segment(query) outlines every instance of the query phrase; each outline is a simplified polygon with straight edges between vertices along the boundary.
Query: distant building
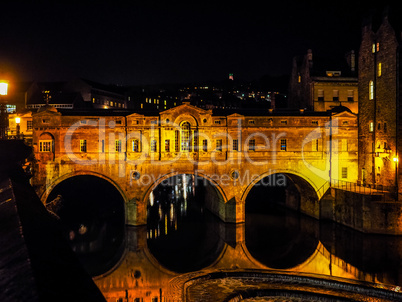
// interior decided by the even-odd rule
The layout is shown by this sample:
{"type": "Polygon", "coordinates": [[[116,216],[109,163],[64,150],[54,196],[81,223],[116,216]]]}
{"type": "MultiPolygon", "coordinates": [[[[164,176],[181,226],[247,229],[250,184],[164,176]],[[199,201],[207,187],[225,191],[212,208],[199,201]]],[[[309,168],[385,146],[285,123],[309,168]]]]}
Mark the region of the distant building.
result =
{"type": "Polygon", "coordinates": [[[356,56],[353,50],[348,53],[342,60],[330,59],[313,56],[312,50],[309,49],[306,55],[302,56],[296,56],[293,60],[293,65],[289,85],[289,108],[302,108],[317,111],[326,111],[338,106],[344,106],[350,109],[354,113],[358,113],[358,84],[356,60],[356,56]]]}
{"type": "Polygon", "coordinates": [[[363,26],[359,57],[359,181],[371,186],[394,186],[401,181],[399,164],[402,152],[402,140],[399,136],[402,124],[400,103],[402,82],[400,58],[402,54],[401,32],[392,16],[388,11],[384,11],[380,24],[376,26],[374,19],[363,26]]]}

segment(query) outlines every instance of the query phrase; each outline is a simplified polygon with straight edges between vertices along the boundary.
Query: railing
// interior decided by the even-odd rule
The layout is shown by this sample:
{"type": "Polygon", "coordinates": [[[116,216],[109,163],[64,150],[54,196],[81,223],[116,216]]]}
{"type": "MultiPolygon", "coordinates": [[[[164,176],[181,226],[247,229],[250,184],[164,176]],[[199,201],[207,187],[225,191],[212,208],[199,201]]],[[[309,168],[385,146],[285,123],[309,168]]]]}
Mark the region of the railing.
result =
{"type": "Polygon", "coordinates": [[[331,188],[335,188],[356,193],[371,195],[377,195],[379,198],[374,200],[390,200],[395,199],[396,190],[396,186],[370,185],[363,185],[359,183],[350,182],[342,180],[332,179],[330,186],[331,188]]]}

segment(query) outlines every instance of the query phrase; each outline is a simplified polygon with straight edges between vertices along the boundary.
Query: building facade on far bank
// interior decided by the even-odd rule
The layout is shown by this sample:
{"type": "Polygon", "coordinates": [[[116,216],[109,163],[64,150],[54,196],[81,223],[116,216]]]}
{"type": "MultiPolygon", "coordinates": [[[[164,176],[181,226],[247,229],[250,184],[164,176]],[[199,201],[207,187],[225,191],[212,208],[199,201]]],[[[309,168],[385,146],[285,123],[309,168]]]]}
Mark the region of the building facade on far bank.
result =
{"type": "Polygon", "coordinates": [[[316,111],[327,111],[338,106],[343,106],[348,108],[354,113],[358,114],[358,84],[356,58],[355,52],[353,50],[348,53],[340,60],[326,58],[314,57],[311,49],[309,49],[306,55],[294,57],[293,62],[289,85],[289,107],[294,108],[303,108],[316,111]]]}
{"type": "Polygon", "coordinates": [[[359,55],[359,181],[371,186],[378,186],[395,187],[400,181],[399,159],[402,149],[401,141],[398,137],[401,132],[401,112],[400,108],[401,82],[401,65],[399,59],[401,52],[401,32],[393,23],[389,14],[385,11],[378,27],[372,21],[362,27],[362,37],[359,55]]]}

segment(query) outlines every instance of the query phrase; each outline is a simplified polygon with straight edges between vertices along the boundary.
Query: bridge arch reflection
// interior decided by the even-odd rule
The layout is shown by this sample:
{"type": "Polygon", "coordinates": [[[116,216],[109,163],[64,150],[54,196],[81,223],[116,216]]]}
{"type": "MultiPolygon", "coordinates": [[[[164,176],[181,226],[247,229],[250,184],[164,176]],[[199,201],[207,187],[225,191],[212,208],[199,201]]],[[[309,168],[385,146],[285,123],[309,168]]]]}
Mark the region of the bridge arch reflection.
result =
{"type": "Polygon", "coordinates": [[[317,220],[307,217],[288,209],[290,208],[294,210],[302,212],[305,208],[318,203],[318,198],[315,189],[301,176],[288,173],[277,173],[262,177],[259,181],[254,183],[253,187],[249,191],[245,203],[245,243],[250,255],[262,264],[270,268],[283,269],[288,269],[300,265],[313,255],[316,250],[319,243],[318,237],[313,230],[318,228],[304,228],[303,226],[311,224],[318,224],[317,220]]]}
{"type": "Polygon", "coordinates": [[[45,200],[46,207],[58,217],[63,234],[89,274],[93,276],[97,276],[105,273],[111,270],[117,265],[121,258],[124,250],[125,226],[125,203],[124,196],[112,183],[101,177],[81,173],[83,174],[75,174],[60,180],[48,190],[48,195],[45,200]]]}
{"type": "Polygon", "coordinates": [[[148,195],[147,206],[147,247],[155,259],[165,268],[171,271],[180,273],[194,271],[204,268],[212,264],[221,254],[225,244],[217,231],[217,217],[205,209],[205,201],[212,199],[223,199],[217,187],[208,180],[204,178],[190,174],[176,174],[169,177],[163,177],[148,195]]]}

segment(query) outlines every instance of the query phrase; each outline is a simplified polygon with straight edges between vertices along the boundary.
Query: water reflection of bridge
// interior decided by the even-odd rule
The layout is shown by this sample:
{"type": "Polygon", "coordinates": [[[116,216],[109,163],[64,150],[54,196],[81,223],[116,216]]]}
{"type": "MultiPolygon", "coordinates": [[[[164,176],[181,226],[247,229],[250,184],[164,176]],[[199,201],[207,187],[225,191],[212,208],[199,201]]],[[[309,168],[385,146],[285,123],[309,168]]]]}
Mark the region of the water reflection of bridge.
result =
{"type": "MultiPolygon", "coordinates": [[[[168,296],[172,300],[179,298],[185,279],[201,272],[185,275],[171,271],[160,265],[148,249],[146,235],[147,231],[145,226],[139,227],[127,227],[126,238],[126,250],[120,262],[109,272],[94,279],[96,283],[108,301],[118,301],[119,297],[130,301],[168,301],[168,296]],[[154,300],[151,298],[159,298],[154,300]]],[[[314,251],[301,263],[291,268],[276,270],[261,263],[251,255],[245,243],[245,224],[222,224],[219,229],[222,244],[216,251],[216,261],[209,266],[201,270],[203,273],[228,270],[233,271],[245,270],[266,271],[278,271],[286,273],[315,274],[330,276],[334,278],[345,278],[349,280],[359,280],[379,283],[384,280],[384,276],[380,276],[375,273],[367,273],[333,254],[326,248],[322,242],[317,240],[317,245],[314,251]]]]}

